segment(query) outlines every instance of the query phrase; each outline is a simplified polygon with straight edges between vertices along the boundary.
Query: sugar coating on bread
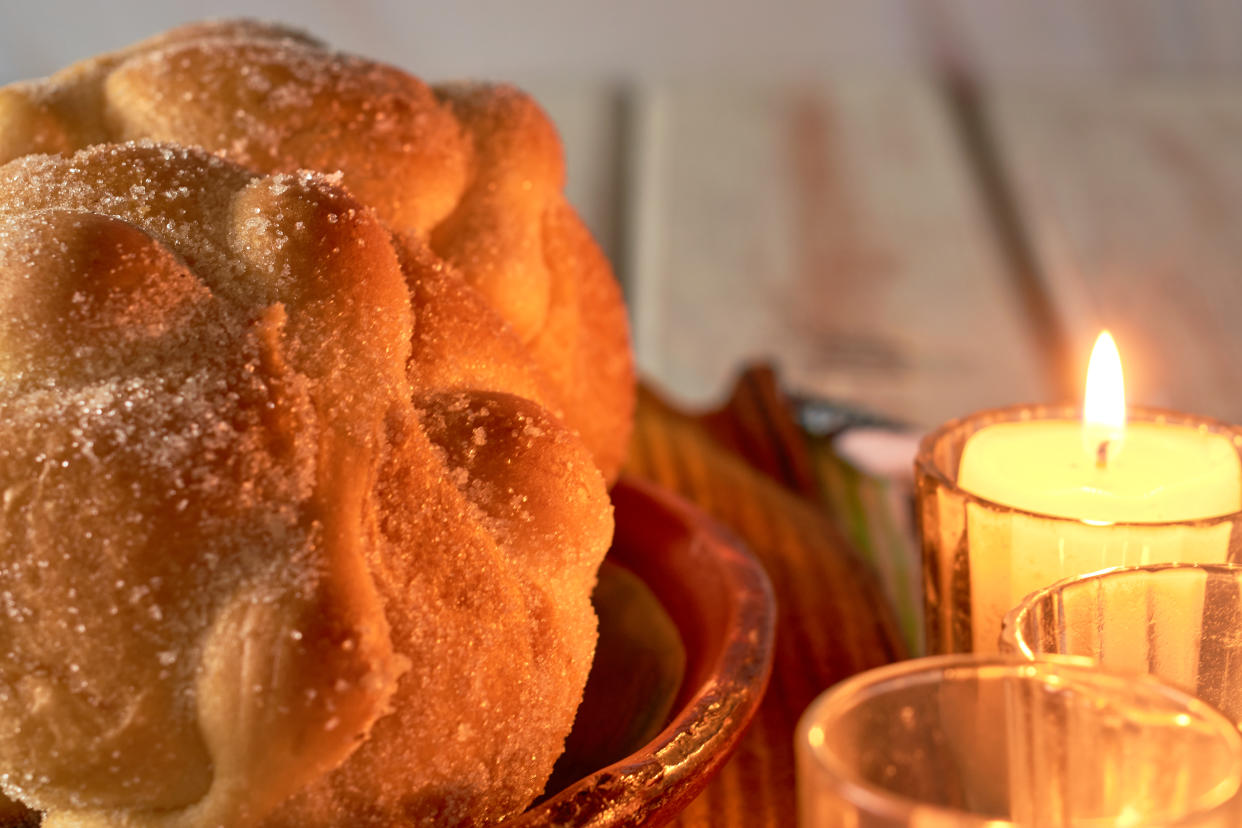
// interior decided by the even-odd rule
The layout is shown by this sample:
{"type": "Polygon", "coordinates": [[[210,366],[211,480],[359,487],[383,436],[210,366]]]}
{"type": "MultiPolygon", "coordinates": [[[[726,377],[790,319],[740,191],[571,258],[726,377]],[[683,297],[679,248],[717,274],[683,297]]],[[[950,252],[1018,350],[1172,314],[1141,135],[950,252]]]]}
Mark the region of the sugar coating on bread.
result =
{"type": "Polygon", "coordinates": [[[524,93],[504,85],[452,85],[432,87],[394,67],[329,51],[315,41],[280,28],[242,20],[185,26],[120,52],[86,61],[45,80],[0,88],[0,161],[30,152],[61,152],[96,142],[146,138],[201,146],[265,173],[307,168],[334,173],[394,231],[428,246],[502,317],[538,367],[546,403],[582,435],[608,480],[615,477],[624,454],[634,403],[633,371],[624,309],[608,264],[563,195],[564,165],[558,137],[542,110],[524,93]]]}
{"type": "Polygon", "coordinates": [[[30,155],[0,168],[0,523],[0,786],[45,814],[47,825],[387,825],[396,821],[468,823],[511,815],[540,791],[571,724],[595,644],[590,588],[612,531],[603,481],[580,440],[540,404],[472,380],[488,375],[467,370],[440,386],[447,369],[420,370],[407,269],[389,230],[370,210],[319,173],[260,175],[201,151],[151,143],[96,146],[69,156],[30,155]]]}

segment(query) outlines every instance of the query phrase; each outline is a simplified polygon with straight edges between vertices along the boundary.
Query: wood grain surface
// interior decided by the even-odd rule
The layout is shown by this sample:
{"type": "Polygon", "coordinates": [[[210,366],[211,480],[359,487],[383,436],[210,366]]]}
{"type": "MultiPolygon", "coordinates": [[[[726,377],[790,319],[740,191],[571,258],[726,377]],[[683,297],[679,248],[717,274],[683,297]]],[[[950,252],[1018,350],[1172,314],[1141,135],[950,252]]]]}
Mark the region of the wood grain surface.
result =
{"type": "Polygon", "coordinates": [[[670,86],[653,99],[648,156],[656,172],[641,198],[655,235],[634,274],[632,305],[639,363],[650,378],[684,401],[719,400],[740,363],[760,358],[777,361],[790,388],[853,401],[901,420],[928,426],[976,408],[1043,396],[1044,375],[986,213],[944,102],[934,85],[911,79],[805,83],[670,86]]]}
{"type": "Polygon", "coordinates": [[[1129,401],[1214,416],[1232,422],[1242,421],[1242,263],[1242,84],[1166,80],[1066,86],[996,85],[987,94],[988,117],[1027,233],[1054,305],[1072,342],[1074,376],[1082,379],[1091,343],[1102,326],[1112,329],[1121,351],[1129,401]]]}
{"type": "Polygon", "coordinates": [[[776,650],[768,693],[733,758],[674,824],[699,827],[788,826],[796,821],[793,734],[798,718],[817,694],[843,678],[906,655],[893,616],[871,571],[857,558],[835,526],[811,502],[798,495],[801,461],[786,462],[801,451],[786,411],[757,383],[741,382],[727,407],[702,419],[682,413],[649,391],[642,391],[627,472],[645,478],[686,497],[740,536],[769,574],[778,602],[776,650]],[[747,447],[740,453],[726,447],[725,442],[747,447]],[[762,471],[746,461],[754,457],[762,471]]]}
{"type": "Polygon", "coordinates": [[[1242,5],[1230,0],[1178,0],[1174,2],[1137,2],[1133,0],[1039,0],[909,0],[912,13],[934,8],[945,18],[939,30],[952,37],[971,71],[979,76],[1055,78],[1076,83],[1085,77],[1188,76],[1237,76],[1242,70],[1242,5]]]}

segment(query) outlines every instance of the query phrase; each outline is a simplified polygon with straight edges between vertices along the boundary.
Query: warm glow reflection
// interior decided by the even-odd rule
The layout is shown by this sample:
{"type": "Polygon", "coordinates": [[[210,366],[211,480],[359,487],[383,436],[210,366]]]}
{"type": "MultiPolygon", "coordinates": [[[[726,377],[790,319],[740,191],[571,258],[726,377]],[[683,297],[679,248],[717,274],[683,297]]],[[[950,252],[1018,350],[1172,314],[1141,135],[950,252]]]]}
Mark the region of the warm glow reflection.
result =
{"type": "Polygon", "coordinates": [[[1124,386],[1120,357],[1115,343],[1108,331],[1103,331],[1099,336],[1093,349],[1088,366],[1083,413],[1083,438],[1085,450],[1094,457],[1111,459],[1120,449],[1124,437],[1126,420],[1124,386]],[[1100,454],[1102,445],[1107,455],[1100,454]]]}

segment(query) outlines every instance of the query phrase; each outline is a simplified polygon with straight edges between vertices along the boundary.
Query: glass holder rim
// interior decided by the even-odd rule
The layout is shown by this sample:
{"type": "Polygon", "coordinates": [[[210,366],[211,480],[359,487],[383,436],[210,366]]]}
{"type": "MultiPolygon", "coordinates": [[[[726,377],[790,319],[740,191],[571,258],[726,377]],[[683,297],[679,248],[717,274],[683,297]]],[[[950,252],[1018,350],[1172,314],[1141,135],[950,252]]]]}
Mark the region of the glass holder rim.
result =
{"type": "MultiPolygon", "coordinates": [[[[1242,522],[1242,509],[1209,517],[1186,520],[1156,521],[1118,521],[1103,523],[1046,514],[1004,504],[978,495],[959,486],[933,459],[934,447],[958,429],[975,420],[993,419],[997,422],[1018,422],[1055,419],[1074,420],[1081,418],[1082,406],[1073,404],[1021,403],[981,410],[946,421],[920,439],[914,463],[916,486],[924,476],[943,487],[961,495],[966,502],[977,504],[993,512],[1012,513],[1049,521],[1063,521],[1095,527],[1140,527],[1147,529],[1166,527],[1208,527],[1222,524],[1242,522]],[[1040,416],[1026,416],[1035,413],[1040,416]]],[[[1228,436],[1242,455],[1242,427],[1219,419],[1151,406],[1127,405],[1127,421],[1164,423],[1197,427],[1228,436]]]]}
{"type": "MultiPolygon", "coordinates": [[[[887,685],[895,689],[933,681],[937,673],[946,674],[955,669],[994,669],[1020,676],[1020,671],[1033,675],[1048,668],[1065,669],[1115,690],[1136,692],[1144,688],[1209,720],[1216,719],[1228,725],[1219,731],[1238,748],[1242,748],[1242,732],[1218,708],[1190,693],[1146,674],[1131,675],[1100,668],[1098,664],[1084,656],[1044,654],[1031,658],[1010,654],[945,653],[903,660],[855,674],[823,690],[800,716],[795,729],[795,740],[800,749],[809,746],[809,754],[815,762],[832,774],[851,800],[867,808],[869,815],[891,820],[908,819],[916,815],[944,820],[971,820],[964,828],[1023,828],[1007,819],[971,813],[922,802],[885,790],[858,777],[811,742],[810,731],[839,695],[854,695],[867,688],[887,685]]],[[[1236,767],[1208,792],[1203,793],[1204,801],[1197,812],[1186,817],[1196,818],[1226,805],[1236,797],[1242,796],[1242,754],[1235,750],[1233,757],[1236,767]]]]}
{"type": "Polygon", "coordinates": [[[1137,573],[1152,573],[1167,570],[1199,570],[1222,573],[1232,572],[1242,574],[1242,562],[1232,561],[1216,562],[1167,561],[1153,563],[1107,567],[1091,572],[1068,576],[1028,594],[1016,605],[1006,613],[1002,620],[1000,641],[1005,642],[1012,640],[1013,652],[1028,660],[1044,659],[1054,654],[1035,654],[1016,632],[1038,603],[1069,586],[1116,574],[1137,573]]]}

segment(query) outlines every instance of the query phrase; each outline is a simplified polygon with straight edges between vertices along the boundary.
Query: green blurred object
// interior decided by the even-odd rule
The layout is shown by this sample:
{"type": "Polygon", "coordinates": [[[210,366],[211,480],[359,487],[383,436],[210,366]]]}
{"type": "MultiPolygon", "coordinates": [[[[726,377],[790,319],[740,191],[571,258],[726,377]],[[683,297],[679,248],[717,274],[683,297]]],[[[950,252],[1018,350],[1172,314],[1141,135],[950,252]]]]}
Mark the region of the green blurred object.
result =
{"type": "Polygon", "coordinates": [[[914,532],[912,478],[915,438],[904,424],[840,401],[789,394],[791,410],[806,443],[806,449],[816,479],[818,498],[861,557],[873,568],[895,612],[904,641],[912,655],[924,654],[923,606],[917,538],[914,532]],[[910,441],[910,460],[898,468],[862,467],[842,453],[840,441],[847,433],[863,431],[891,435],[893,439],[910,441]]]}
{"type": "Polygon", "coordinates": [[[911,495],[907,484],[899,480],[865,472],[841,456],[836,447],[835,436],[807,435],[807,446],[819,484],[821,503],[858,553],[874,570],[894,610],[902,637],[913,656],[924,652],[923,609],[917,542],[913,532],[911,495]]]}

